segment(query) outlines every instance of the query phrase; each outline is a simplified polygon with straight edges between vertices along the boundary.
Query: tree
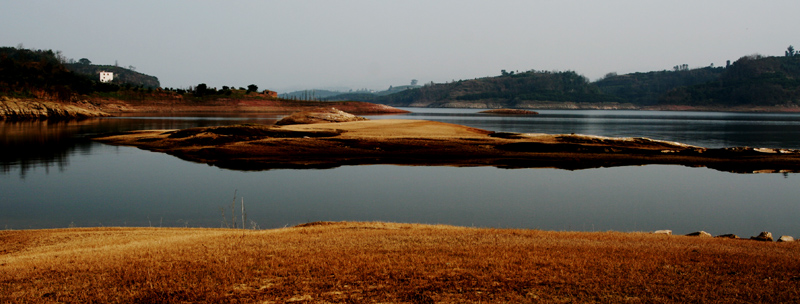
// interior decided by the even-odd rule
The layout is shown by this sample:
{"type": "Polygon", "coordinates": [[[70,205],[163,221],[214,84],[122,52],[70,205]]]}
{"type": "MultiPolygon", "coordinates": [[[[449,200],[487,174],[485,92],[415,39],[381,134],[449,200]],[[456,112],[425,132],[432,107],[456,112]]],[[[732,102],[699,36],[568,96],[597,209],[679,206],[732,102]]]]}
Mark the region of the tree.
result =
{"type": "Polygon", "coordinates": [[[247,86],[247,93],[252,92],[256,92],[258,90],[258,86],[254,84],[251,84],[247,86]]]}
{"type": "Polygon", "coordinates": [[[204,83],[199,83],[195,88],[194,92],[196,96],[200,97],[206,94],[208,90],[208,88],[206,84],[204,83]]]}
{"type": "Polygon", "coordinates": [[[794,48],[792,45],[790,45],[785,52],[785,56],[788,57],[792,57],[798,55],[798,53],[794,48]]]}
{"type": "Polygon", "coordinates": [[[79,59],[78,63],[82,64],[83,65],[90,65],[91,63],[92,62],[88,59],[86,58],[83,58],[79,59]]]}
{"type": "Polygon", "coordinates": [[[418,80],[416,79],[412,79],[411,82],[411,86],[416,86],[418,82],[418,80]]]}

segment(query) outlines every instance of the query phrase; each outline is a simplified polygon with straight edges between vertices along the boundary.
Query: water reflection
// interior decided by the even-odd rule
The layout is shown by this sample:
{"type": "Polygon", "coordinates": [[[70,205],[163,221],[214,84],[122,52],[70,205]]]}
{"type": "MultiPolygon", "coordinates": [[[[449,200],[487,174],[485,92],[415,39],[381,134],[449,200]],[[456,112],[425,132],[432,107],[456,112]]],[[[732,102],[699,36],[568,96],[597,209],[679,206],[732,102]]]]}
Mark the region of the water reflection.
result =
{"type": "MultiPolygon", "coordinates": [[[[573,133],[617,137],[642,137],[679,142],[711,148],[733,147],[740,146],[800,149],[800,114],[769,114],[702,112],[638,111],[569,110],[541,110],[538,116],[507,116],[480,114],[478,109],[446,109],[406,108],[411,114],[367,116],[371,119],[421,119],[439,121],[470,126],[488,130],[506,132],[563,134],[573,133]]],[[[64,122],[34,121],[30,122],[14,122],[0,121],[0,148],[3,152],[0,158],[0,171],[3,175],[18,170],[23,179],[31,169],[41,167],[48,171],[52,168],[63,170],[69,165],[71,156],[78,153],[92,154],[97,145],[88,141],[87,136],[133,130],[156,129],[177,129],[249,123],[273,124],[283,115],[265,115],[249,114],[234,116],[221,116],[211,113],[187,116],[143,115],[64,122]]]]}
{"type": "MultiPolygon", "coordinates": [[[[737,175],[707,169],[676,166],[624,167],[574,171],[546,169],[528,170],[508,170],[485,167],[472,168],[373,166],[348,166],[326,170],[278,170],[254,172],[234,171],[180,160],[172,156],[132,148],[103,145],[86,139],[93,134],[144,129],[170,129],[248,123],[273,124],[280,116],[256,117],[126,117],[97,119],[75,122],[0,122],[0,194],[0,229],[53,228],[73,226],[166,226],[221,227],[221,209],[228,205],[235,189],[247,202],[248,217],[264,229],[321,220],[380,221],[439,223],[466,226],[532,228],[556,230],[642,230],[671,229],[680,234],[703,229],[714,234],[735,233],[746,237],[765,230],[775,234],[800,235],[800,205],[795,202],[800,193],[793,174],[737,175]]],[[[407,115],[369,116],[373,119],[395,118],[436,120],[498,131],[560,133],[584,133],[608,136],[643,136],[713,147],[730,146],[758,146],[800,148],[800,115],[789,114],[688,113],[611,111],[543,111],[536,117],[487,116],[474,110],[444,109],[410,109],[418,112],[407,115]]]]}
{"type": "Polygon", "coordinates": [[[139,116],[91,119],[75,121],[0,121],[0,172],[6,174],[19,169],[20,177],[24,178],[30,170],[41,167],[48,171],[54,167],[61,171],[68,167],[70,156],[78,154],[90,155],[99,144],[93,142],[88,138],[95,135],[137,130],[154,129],[181,129],[195,127],[204,127],[247,123],[274,124],[280,116],[270,115],[262,117],[242,116],[225,117],[215,116],[183,116],[175,117],[153,116],[139,116]]]}
{"type": "Polygon", "coordinates": [[[385,118],[408,118],[433,120],[465,125],[494,131],[534,133],[567,134],[571,133],[615,137],[645,137],[662,140],[673,141],[711,148],[736,147],[740,146],[795,149],[800,149],[800,121],[800,113],[743,113],[709,112],[645,111],[613,110],[540,110],[538,116],[502,116],[481,114],[477,109],[441,109],[409,108],[413,113],[405,115],[385,118]]]}

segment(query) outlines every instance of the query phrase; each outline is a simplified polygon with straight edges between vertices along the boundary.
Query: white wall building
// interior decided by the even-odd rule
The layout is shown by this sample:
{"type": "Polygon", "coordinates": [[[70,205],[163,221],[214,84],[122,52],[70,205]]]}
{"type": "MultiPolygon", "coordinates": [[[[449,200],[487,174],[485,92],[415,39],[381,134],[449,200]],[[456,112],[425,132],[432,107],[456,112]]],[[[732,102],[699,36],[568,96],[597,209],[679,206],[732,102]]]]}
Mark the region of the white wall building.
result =
{"type": "Polygon", "coordinates": [[[114,76],[113,72],[100,71],[100,81],[104,83],[112,81],[114,76]]]}

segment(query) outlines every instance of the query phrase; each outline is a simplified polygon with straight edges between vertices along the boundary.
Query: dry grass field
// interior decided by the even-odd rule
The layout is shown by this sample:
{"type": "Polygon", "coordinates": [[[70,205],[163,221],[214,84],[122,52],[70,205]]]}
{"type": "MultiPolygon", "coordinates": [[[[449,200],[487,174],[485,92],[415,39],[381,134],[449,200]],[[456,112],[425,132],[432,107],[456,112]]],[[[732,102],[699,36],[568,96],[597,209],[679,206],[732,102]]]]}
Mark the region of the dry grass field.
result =
{"type": "Polygon", "coordinates": [[[427,303],[790,303],[800,301],[800,242],[780,243],[728,239],[613,232],[556,232],[531,230],[485,229],[432,225],[345,222],[341,223],[314,223],[290,228],[262,230],[145,228],[100,228],[0,231],[0,303],[427,303]]]}

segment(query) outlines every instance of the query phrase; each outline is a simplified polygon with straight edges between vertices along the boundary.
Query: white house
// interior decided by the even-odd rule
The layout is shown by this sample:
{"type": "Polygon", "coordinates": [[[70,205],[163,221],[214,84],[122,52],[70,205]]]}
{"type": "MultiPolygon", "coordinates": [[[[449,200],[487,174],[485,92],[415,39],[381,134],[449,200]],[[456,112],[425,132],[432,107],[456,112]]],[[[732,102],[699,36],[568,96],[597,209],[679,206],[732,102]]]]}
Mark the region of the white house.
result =
{"type": "Polygon", "coordinates": [[[114,76],[113,72],[100,71],[100,81],[103,82],[103,83],[112,81],[114,76]]]}

